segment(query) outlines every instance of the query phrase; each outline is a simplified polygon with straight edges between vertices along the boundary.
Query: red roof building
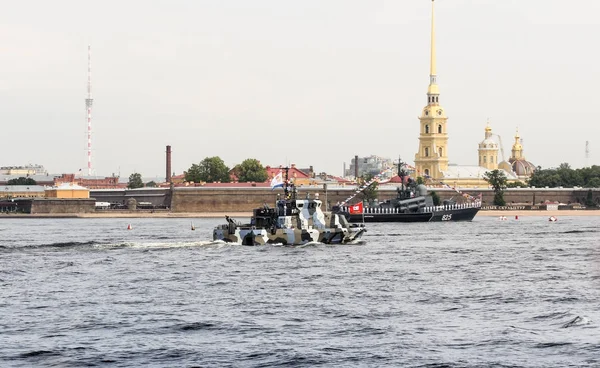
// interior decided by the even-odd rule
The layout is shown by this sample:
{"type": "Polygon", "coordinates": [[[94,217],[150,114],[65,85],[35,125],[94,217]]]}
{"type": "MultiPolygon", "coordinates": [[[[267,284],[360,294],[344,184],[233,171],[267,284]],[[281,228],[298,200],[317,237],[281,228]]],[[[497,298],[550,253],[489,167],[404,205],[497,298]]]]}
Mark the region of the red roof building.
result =
{"type": "Polygon", "coordinates": [[[54,181],[53,185],[56,186],[66,183],[68,184],[73,183],[86,188],[91,189],[115,189],[128,187],[126,183],[119,183],[119,177],[106,177],[102,178],[82,177],[78,177],[74,174],[63,174],[60,176],[54,177],[54,181]]]}

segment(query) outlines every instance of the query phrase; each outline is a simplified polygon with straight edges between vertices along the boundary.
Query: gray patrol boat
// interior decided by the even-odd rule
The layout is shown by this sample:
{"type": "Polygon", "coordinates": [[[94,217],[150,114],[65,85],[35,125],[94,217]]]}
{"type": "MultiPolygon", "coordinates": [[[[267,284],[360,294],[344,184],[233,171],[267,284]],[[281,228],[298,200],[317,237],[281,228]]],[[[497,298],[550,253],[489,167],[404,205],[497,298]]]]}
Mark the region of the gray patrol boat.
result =
{"type": "Polygon", "coordinates": [[[368,222],[403,222],[472,221],[475,216],[481,208],[481,202],[477,201],[470,203],[457,204],[454,200],[444,200],[443,205],[437,206],[433,205],[432,197],[428,195],[427,188],[409,177],[407,171],[404,169],[405,163],[399,160],[398,167],[398,175],[400,178],[401,186],[397,190],[397,197],[393,199],[380,203],[376,206],[364,208],[363,212],[359,214],[353,213],[351,214],[348,207],[334,206],[333,211],[344,216],[351,223],[359,222],[363,223],[368,222]]]}
{"type": "Polygon", "coordinates": [[[288,168],[284,168],[285,178],[283,185],[284,193],[284,199],[278,198],[274,209],[266,205],[255,209],[249,223],[240,223],[226,215],[227,223],[216,227],[213,231],[213,240],[221,240],[226,242],[247,245],[281,244],[286,245],[301,245],[312,242],[318,242],[326,244],[343,244],[357,241],[367,231],[363,224],[350,224],[343,215],[322,210],[322,202],[316,198],[298,199],[297,189],[288,179],[288,168]]]}

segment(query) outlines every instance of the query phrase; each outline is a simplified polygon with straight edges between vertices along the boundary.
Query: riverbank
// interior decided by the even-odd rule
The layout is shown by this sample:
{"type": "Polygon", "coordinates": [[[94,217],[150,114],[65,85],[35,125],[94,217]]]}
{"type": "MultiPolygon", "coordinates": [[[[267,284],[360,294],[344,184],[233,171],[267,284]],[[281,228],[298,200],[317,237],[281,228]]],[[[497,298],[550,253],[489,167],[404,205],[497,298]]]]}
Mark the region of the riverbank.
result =
{"type": "Polygon", "coordinates": [[[4,213],[0,214],[0,219],[7,218],[222,218],[224,219],[226,215],[235,218],[249,218],[253,214],[250,212],[231,212],[223,213],[219,212],[205,213],[184,213],[162,212],[110,212],[81,213],[71,213],[59,214],[55,213],[49,214],[34,214],[10,213],[8,214],[4,213]]]}
{"type": "Polygon", "coordinates": [[[517,216],[521,217],[528,216],[553,216],[557,217],[564,216],[600,216],[600,210],[531,210],[487,210],[485,211],[479,211],[476,217],[491,216],[495,216],[497,217],[502,216],[511,217],[517,216]]]}
{"type": "MultiPolygon", "coordinates": [[[[146,212],[97,212],[93,213],[82,213],[78,214],[74,213],[66,214],[0,214],[0,219],[9,218],[225,218],[226,215],[235,219],[251,217],[251,212],[204,212],[200,213],[146,212]]],[[[540,211],[534,210],[481,210],[475,217],[487,217],[492,216],[497,217],[501,216],[512,217],[517,216],[521,217],[530,216],[554,216],[558,217],[563,216],[600,216],[600,210],[555,210],[551,211],[545,210],[540,211]]]]}

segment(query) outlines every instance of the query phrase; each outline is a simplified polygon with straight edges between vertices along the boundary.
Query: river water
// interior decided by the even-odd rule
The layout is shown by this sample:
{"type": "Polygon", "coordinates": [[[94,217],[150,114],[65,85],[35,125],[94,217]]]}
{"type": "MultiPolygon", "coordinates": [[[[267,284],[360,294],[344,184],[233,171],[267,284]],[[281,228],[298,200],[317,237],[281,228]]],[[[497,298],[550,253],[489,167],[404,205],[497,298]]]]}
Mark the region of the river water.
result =
{"type": "Polygon", "coordinates": [[[139,367],[320,367],[600,367],[600,217],[559,217],[558,222],[549,222],[547,217],[522,217],[518,220],[479,216],[469,223],[369,224],[364,244],[244,247],[211,242],[211,229],[223,219],[195,219],[192,232],[190,219],[0,219],[0,367],[139,367]]]}

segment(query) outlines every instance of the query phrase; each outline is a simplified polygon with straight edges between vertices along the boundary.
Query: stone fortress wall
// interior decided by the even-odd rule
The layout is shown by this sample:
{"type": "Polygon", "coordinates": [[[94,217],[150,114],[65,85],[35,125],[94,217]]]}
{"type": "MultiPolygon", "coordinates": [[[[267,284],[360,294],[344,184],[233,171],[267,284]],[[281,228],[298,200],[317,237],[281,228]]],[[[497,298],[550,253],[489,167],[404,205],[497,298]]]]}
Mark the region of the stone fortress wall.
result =
{"type": "MultiPolygon", "coordinates": [[[[282,189],[271,190],[262,188],[228,188],[224,189],[206,188],[174,188],[172,193],[171,212],[225,212],[229,211],[246,212],[265,204],[273,206],[277,198],[277,193],[282,194],[282,189]]],[[[521,205],[537,205],[549,202],[557,202],[567,204],[585,203],[588,193],[588,189],[558,188],[515,188],[505,190],[504,196],[507,206],[521,205]]],[[[303,198],[308,194],[312,199],[316,194],[323,202],[327,201],[329,207],[350,197],[355,191],[354,187],[339,188],[326,190],[320,187],[305,187],[299,188],[299,197],[303,198]]],[[[484,209],[492,207],[494,192],[489,189],[464,191],[472,196],[478,196],[481,192],[484,209]]],[[[459,203],[467,200],[458,193],[450,189],[435,189],[442,200],[453,198],[459,203]]],[[[379,201],[396,197],[396,188],[379,188],[379,201]]],[[[600,203],[600,189],[592,189],[594,203],[600,203]]],[[[353,200],[349,201],[350,205],[360,200],[360,196],[356,196],[353,200]]]]}
{"type": "MultiPolygon", "coordinates": [[[[99,212],[95,209],[95,202],[126,203],[131,199],[141,202],[150,203],[161,211],[176,213],[246,212],[250,212],[255,208],[265,205],[274,206],[278,195],[283,196],[283,189],[257,188],[213,188],[191,187],[176,187],[172,189],[164,188],[132,190],[90,190],[91,199],[51,199],[43,198],[19,200],[19,206],[24,212],[34,214],[70,214],[99,212]]],[[[464,191],[465,193],[475,197],[482,193],[482,210],[527,210],[546,209],[546,202],[554,203],[571,204],[575,209],[586,202],[589,189],[579,188],[515,188],[506,190],[504,196],[506,203],[505,208],[498,208],[492,204],[494,192],[490,189],[464,191]]],[[[344,201],[355,193],[355,188],[350,186],[330,188],[326,191],[322,186],[298,187],[298,196],[303,199],[308,195],[313,199],[316,195],[324,202],[323,209],[330,209],[334,205],[344,201]]],[[[459,193],[447,188],[435,189],[441,200],[453,198],[459,203],[468,201],[459,193]]],[[[379,201],[396,197],[396,189],[392,187],[379,188],[379,201]]],[[[593,202],[600,205],[600,189],[592,189],[593,202]]],[[[347,202],[353,205],[361,200],[359,195],[347,202]]],[[[138,209],[137,212],[155,212],[147,209],[143,210],[138,209]]]]}

